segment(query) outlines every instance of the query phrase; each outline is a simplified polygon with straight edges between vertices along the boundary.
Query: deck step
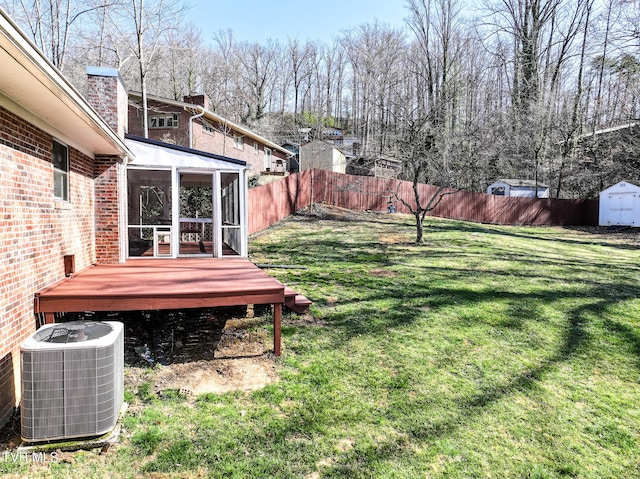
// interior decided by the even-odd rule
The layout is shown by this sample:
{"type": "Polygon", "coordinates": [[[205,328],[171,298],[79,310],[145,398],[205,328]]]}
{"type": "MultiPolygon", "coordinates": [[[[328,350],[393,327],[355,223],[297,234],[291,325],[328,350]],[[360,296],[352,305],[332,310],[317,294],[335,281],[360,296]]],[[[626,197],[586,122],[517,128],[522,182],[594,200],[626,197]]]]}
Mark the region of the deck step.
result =
{"type": "Polygon", "coordinates": [[[299,314],[305,313],[309,311],[309,308],[312,303],[309,299],[290,288],[285,286],[285,305],[290,309],[299,314]]]}

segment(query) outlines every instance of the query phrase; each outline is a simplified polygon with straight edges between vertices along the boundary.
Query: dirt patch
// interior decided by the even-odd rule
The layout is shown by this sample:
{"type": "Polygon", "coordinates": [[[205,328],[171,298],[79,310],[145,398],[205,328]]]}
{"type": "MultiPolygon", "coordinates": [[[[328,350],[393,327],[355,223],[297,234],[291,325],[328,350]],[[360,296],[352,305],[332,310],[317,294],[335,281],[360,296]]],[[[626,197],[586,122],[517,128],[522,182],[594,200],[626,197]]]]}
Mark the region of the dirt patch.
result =
{"type": "Polygon", "coordinates": [[[407,237],[406,235],[398,234],[388,234],[380,237],[380,239],[381,243],[386,244],[400,244],[407,243],[407,237]]]}
{"type": "Polygon", "coordinates": [[[155,365],[151,358],[146,358],[145,350],[139,347],[145,337],[130,337],[130,342],[139,344],[127,348],[130,366],[127,370],[125,384],[128,389],[135,391],[144,383],[151,383],[155,393],[162,394],[166,391],[177,391],[186,396],[195,396],[206,393],[222,393],[232,391],[250,391],[262,388],[266,385],[277,380],[277,366],[272,355],[273,341],[266,328],[271,321],[262,317],[253,317],[250,310],[246,316],[227,319],[223,322],[219,319],[200,321],[201,330],[197,331],[197,325],[189,325],[190,333],[185,335],[183,331],[173,335],[169,357],[173,361],[164,365],[155,365]],[[218,332],[212,325],[222,326],[218,332]]]}
{"type": "Polygon", "coordinates": [[[227,320],[216,348],[211,353],[211,359],[199,359],[195,358],[156,369],[151,379],[157,392],[165,390],[178,390],[187,395],[197,395],[207,393],[222,393],[232,391],[250,391],[262,388],[266,385],[277,380],[277,368],[272,355],[272,341],[258,320],[250,318],[227,320]]]}
{"type": "Polygon", "coordinates": [[[370,221],[372,217],[377,217],[388,214],[386,212],[367,210],[369,211],[362,211],[352,210],[332,205],[321,203],[316,203],[299,211],[292,217],[293,221],[297,218],[319,220],[346,221],[370,221]]]}
{"type": "Polygon", "coordinates": [[[382,269],[375,269],[369,271],[369,274],[376,277],[386,278],[390,278],[398,276],[398,273],[396,272],[391,271],[382,269]]]}
{"type": "Polygon", "coordinates": [[[623,242],[632,245],[640,245],[640,228],[622,226],[624,227],[587,226],[581,226],[579,227],[566,227],[567,229],[586,235],[599,237],[608,240],[619,242],[623,242]]]}
{"type": "Polygon", "coordinates": [[[237,358],[206,361],[175,365],[160,370],[156,378],[156,390],[177,390],[186,395],[198,395],[206,393],[223,393],[231,391],[250,391],[259,389],[276,380],[276,367],[272,360],[262,358],[237,358]]]}

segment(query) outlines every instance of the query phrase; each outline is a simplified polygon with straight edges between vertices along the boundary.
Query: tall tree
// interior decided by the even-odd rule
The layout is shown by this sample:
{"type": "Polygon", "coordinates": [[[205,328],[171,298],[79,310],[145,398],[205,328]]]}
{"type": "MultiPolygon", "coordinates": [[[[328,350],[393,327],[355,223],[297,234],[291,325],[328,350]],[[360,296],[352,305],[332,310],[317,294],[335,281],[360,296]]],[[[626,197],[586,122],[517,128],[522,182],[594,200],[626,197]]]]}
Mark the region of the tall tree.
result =
{"type": "Polygon", "coordinates": [[[117,7],[110,10],[109,15],[113,27],[118,33],[121,39],[128,45],[131,55],[136,61],[139,84],[142,95],[143,123],[143,136],[148,137],[148,94],[147,77],[158,50],[162,44],[161,40],[170,31],[178,28],[183,15],[188,7],[182,0],[119,0],[117,7]]]}
{"type": "Polygon", "coordinates": [[[63,0],[12,0],[5,5],[11,14],[15,16],[16,20],[23,25],[39,48],[59,70],[64,71],[70,37],[72,33],[79,34],[82,18],[94,10],[105,8],[112,3],[108,0],[93,1],[63,0]],[[73,27],[77,27],[75,32],[71,32],[73,27]]]}
{"type": "Polygon", "coordinates": [[[275,71],[277,53],[279,46],[276,42],[268,41],[266,45],[262,45],[256,42],[250,43],[240,43],[239,60],[241,67],[240,74],[247,90],[248,95],[246,99],[245,109],[242,118],[243,121],[254,120],[259,120],[265,116],[270,97],[275,71]]]}

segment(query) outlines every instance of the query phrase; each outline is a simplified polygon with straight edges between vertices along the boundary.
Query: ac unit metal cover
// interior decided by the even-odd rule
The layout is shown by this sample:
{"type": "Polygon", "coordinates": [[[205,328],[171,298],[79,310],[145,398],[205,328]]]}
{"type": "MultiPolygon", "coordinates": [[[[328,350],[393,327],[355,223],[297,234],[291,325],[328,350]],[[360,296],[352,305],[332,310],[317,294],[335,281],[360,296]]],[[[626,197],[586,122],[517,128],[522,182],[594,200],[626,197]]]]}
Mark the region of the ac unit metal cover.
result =
{"type": "Polygon", "coordinates": [[[121,322],[79,322],[45,324],[21,345],[22,400],[21,407],[21,434],[24,441],[33,442],[103,435],[115,426],[123,402],[124,390],[124,328],[121,322]]]}

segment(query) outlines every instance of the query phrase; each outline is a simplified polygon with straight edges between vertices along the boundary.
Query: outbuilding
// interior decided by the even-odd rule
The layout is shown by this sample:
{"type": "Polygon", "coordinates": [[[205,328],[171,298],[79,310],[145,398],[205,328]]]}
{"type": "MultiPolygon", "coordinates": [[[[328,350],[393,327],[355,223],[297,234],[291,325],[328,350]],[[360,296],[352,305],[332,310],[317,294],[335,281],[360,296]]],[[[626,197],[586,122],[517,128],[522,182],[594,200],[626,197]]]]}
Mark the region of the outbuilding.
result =
{"type": "Polygon", "coordinates": [[[515,179],[499,179],[487,187],[487,194],[503,196],[516,197],[549,198],[549,188],[548,186],[533,180],[515,179]]]}
{"type": "Polygon", "coordinates": [[[604,190],[600,193],[599,216],[599,226],[631,226],[636,227],[640,226],[640,187],[626,181],[622,181],[604,190]]]}

